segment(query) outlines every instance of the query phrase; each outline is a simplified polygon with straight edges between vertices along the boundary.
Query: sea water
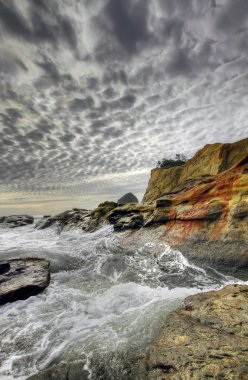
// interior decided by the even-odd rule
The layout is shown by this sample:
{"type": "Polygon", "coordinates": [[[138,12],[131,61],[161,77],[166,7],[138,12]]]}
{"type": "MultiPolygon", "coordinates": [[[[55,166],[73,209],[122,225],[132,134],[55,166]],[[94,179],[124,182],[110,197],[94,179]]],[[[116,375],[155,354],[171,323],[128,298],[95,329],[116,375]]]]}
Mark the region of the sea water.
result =
{"type": "MultiPolygon", "coordinates": [[[[61,357],[66,358],[66,353],[81,355],[87,358],[86,368],[91,378],[92,368],[91,358],[97,355],[103,358],[112,353],[112,357],[118,352],[119,357],[128,352],[133,357],[147,348],[168,313],[177,308],[185,297],[200,291],[219,288],[228,283],[237,282],[235,278],[225,276],[210,268],[203,269],[192,264],[178,251],[172,249],[167,245],[150,242],[132,250],[124,249],[110,226],[105,227],[93,233],[86,233],[75,231],[58,234],[55,227],[42,230],[35,230],[32,225],[13,229],[5,228],[0,230],[0,260],[13,258],[36,257],[48,259],[51,263],[51,283],[43,293],[25,300],[7,304],[0,307],[0,380],[23,380],[49,366],[61,357]]],[[[123,366],[115,357],[120,380],[123,366]]]]}

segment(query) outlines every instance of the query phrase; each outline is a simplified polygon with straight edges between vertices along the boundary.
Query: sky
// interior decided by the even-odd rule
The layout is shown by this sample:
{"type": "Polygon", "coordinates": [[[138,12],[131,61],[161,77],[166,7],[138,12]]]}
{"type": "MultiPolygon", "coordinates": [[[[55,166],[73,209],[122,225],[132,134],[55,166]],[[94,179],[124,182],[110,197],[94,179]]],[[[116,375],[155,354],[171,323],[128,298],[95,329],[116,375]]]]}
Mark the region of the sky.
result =
{"type": "Polygon", "coordinates": [[[177,152],[190,157],[205,144],[217,142],[231,142],[248,137],[248,0],[0,0],[0,215],[28,213],[33,214],[56,213],[73,207],[92,208],[104,200],[115,201],[124,194],[131,191],[141,200],[147,184],[151,170],[162,157],[173,158],[177,152]]]}

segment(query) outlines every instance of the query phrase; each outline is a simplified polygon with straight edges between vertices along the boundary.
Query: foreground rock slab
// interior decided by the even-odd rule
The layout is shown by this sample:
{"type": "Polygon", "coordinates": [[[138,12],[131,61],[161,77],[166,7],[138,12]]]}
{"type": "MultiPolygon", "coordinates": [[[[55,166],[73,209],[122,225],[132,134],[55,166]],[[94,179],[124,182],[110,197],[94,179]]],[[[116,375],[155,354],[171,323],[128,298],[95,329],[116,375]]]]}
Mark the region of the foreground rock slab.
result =
{"type": "Polygon", "coordinates": [[[5,268],[0,276],[0,305],[18,300],[22,300],[26,299],[31,296],[36,295],[43,291],[50,283],[50,265],[49,261],[42,259],[31,258],[29,259],[16,259],[3,262],[0,267],[5,268]]]}
{"type": "Polygon", "coordinates": [[[248,286],[242,285],[229,285],[221,290],[202,293],[186,298],[183,308],[171,314],[160,331],[159,335],[150,348],[148,354],[139,364],[132,379],[141,379],[196,380],[208,379],[235,380],[247,380],[248,376],[248,286]]]}

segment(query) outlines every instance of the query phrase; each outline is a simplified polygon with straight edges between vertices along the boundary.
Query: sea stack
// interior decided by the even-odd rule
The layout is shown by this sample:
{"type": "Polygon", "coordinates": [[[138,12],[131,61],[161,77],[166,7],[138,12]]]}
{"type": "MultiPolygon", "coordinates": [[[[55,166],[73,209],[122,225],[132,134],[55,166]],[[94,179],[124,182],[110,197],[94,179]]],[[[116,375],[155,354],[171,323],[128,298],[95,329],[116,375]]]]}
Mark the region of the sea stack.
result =
{"type": "Polygon", "coordinates": [[[137,203],[139,202],[137,198],[133,193],[130,192],[126,194],[121,197],[117,202],[118,205],[121,205],[129,203],[137,203]]]}

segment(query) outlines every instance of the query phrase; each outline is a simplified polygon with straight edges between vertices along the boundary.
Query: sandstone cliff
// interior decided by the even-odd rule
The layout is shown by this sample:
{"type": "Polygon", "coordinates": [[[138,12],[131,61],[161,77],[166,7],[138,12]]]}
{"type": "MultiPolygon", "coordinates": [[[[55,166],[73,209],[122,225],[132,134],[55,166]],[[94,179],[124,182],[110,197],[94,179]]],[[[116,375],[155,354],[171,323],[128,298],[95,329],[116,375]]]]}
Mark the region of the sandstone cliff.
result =
{"type": "Polygon", "coordinates": [[[153,169],[151,173],[151,177],[145,194],[143,199],[143,203],[151,203],[160,197],[172,193],[177,193],[182,188],[196,184],[202,180],[204,180],[204,177],[214,176],[232,167],[245,157],[244,156],[248,154],[248,138],[231,144],[223,144],[219,143],[207,145],[197,152],[194,157],[187,161],[184,166],[173,167],[168,169],[160,168],[153,169]]]}

